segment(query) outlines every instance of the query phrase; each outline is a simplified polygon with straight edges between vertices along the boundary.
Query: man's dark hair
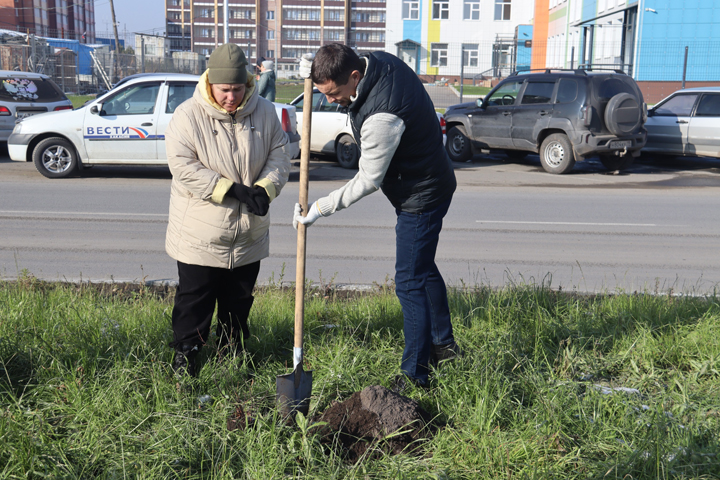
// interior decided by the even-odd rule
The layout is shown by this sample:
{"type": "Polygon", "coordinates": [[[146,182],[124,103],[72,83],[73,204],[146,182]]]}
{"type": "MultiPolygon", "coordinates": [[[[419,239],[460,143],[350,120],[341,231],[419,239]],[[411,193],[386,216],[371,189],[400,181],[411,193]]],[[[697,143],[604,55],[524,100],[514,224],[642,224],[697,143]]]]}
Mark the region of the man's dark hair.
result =
{"type": "Polygon", "coordinates": [[[363,74],[364,72],[364,63],[358,56],[355,51],[348,46],[336,43],[332,43],[324,46],[319,49],[314,59],[311,70],[311,78],[314,83],[319,84],[323,84],[328,81],[332,81],[338,86],[346,85],[352,72],[356,70],[363,74]]]}

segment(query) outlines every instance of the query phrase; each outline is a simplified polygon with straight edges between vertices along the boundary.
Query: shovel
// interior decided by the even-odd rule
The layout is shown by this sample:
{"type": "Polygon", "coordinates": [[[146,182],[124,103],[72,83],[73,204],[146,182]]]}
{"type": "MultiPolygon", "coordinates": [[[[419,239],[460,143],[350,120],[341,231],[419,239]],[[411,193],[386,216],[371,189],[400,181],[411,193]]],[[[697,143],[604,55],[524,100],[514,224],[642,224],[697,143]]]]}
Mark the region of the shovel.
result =
{"type": "MultiPolygon", "coordinates": [[[[286,418],[293,416],[297,411],[307,416],[309,409],[310,398],[312,391],[312,371],[303,371],[303,330],[304,308],[305,268],[306,244],[306,226],[298,222],[295,308],[294,326],[293,373],[278,376],[276,381],[277,389],[276,400],[281,414],[286,418]]],[[[308,213],[308,184],[313,88],[312,79],[306,78],[304,85],[304,93],[299,186],[299,200],[304,216],[308,213]]]]}

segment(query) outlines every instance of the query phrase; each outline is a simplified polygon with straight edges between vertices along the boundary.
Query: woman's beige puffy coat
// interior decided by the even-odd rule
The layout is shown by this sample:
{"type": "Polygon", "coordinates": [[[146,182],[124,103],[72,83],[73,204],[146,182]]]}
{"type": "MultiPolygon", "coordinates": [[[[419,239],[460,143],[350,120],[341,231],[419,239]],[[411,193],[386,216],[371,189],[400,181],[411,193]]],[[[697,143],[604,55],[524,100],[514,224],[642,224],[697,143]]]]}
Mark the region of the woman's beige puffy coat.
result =
{"type": "Polygon", "coordinates": [[[231,181],[249,186],[259,184],[266,187],[271,200],[278,194],[288,179],[290,160],[286,146],[288,139],[282,129],[273,104],[259,96],[253,78],[249,76],[245,98],[235,114],[235,126],[232,116],[215,102],[210,90],[206,72],[201,78],[192,98],[177,108],[166,131],[166,146],[168,161],[172,176],[169,221],[166,238],[166,252],[176,260],[188,264],[230,269],[259,261],[269,255],[269,214],[263,217],[250,214],[245,204],[224,194],[231,181]]]}

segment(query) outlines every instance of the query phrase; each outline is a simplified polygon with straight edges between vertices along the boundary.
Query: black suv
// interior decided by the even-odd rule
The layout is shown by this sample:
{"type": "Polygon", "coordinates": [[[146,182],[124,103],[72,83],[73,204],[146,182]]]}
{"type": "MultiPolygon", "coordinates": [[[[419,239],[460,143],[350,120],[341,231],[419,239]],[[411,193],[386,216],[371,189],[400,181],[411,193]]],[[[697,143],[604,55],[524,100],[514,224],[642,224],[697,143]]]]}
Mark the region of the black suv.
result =
{"type": "Polygon", "coordinates": [[[645,144],[647,133],[643,127],[648,112],[640,89],[632,78],[620,71],[593,72],[586,70],[545,70],[541,73],[512,74],[500,83],[481,100],[451,106],[444,114],[448,130],[446,148],[453,161],[467,161],[476,152],[484,150],[503,150],[510,158],[519,159],[531,152],[538,153],[543,167],[547,172],[561,174],[570,171],[576,162],[597,154],[608,169],[617,170],[629,166],[645,144]]]}

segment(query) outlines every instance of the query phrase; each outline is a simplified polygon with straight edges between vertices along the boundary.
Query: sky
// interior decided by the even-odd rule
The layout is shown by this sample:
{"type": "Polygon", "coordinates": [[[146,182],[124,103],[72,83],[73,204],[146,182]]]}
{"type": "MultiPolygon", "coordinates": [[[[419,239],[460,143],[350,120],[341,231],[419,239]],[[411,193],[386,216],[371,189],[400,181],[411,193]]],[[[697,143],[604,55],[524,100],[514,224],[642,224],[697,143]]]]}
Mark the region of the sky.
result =
{"type": "MultiPolygon", "coordinates": [[[[118,34],[121,39],[127,30],[126,45],[134,46],[134,32],[162,35],[165,31],[165,13],[163,0],[114,0],[115,14],[118,24],[118,34]]],[[[109,0],[95,0],[95,9],[96,35],[102,37],[113,37],[112,18],[109,0]]]]}

